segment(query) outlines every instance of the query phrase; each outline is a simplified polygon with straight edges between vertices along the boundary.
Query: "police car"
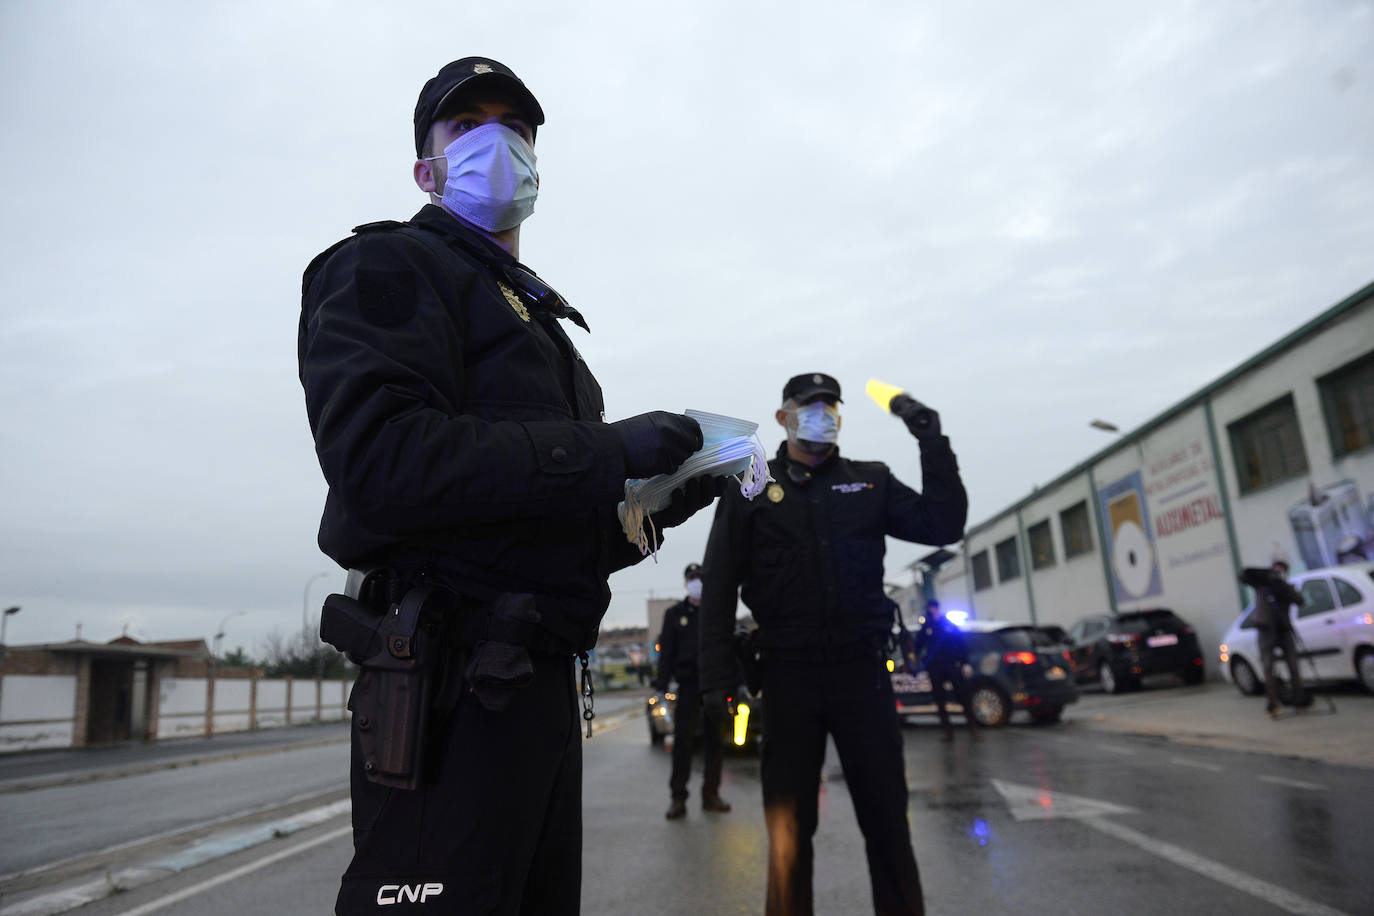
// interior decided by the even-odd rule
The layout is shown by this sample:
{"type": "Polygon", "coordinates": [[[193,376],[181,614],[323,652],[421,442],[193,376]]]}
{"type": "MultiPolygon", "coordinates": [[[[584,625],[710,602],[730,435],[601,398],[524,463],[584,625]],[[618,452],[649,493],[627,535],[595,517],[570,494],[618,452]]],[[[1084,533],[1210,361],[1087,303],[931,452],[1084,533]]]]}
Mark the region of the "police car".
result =
{"type": "MultiPolygon", "coordinates": [[[[971,671],[967,677],[971,714],[980,726],[1005,726],[1015,711],[1025,710],[1033,723],[1041,724],[1059,721],[1065,706],[1078,701],[1079,696],[1063,647],[1030,625],[975,620],[958,623],[965,637],[971,671]]],[[[937,715],[929,673],[923,669],[913,676],[906,671],[899,653],[889,666],[899,716],[937,715]]],[[[948,686],[946,710],[963,714],[952,687],[948,686]]]]}

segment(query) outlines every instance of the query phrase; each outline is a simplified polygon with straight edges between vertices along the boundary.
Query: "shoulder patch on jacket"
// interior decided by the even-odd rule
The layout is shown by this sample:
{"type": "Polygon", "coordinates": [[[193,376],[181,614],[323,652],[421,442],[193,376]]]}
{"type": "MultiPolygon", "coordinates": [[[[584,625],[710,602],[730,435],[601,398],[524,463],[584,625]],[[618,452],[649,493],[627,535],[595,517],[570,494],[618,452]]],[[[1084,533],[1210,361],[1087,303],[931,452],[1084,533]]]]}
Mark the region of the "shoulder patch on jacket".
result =
{"type": "Polygon", "coordinates": [[[355,282],[358,309],[367,321],[375,326],[383,328],[395,327],[411,319],[417,310],[416,293],[416,279],[413,271],[404,269],[359,266],[356,271],[355,282]]]}

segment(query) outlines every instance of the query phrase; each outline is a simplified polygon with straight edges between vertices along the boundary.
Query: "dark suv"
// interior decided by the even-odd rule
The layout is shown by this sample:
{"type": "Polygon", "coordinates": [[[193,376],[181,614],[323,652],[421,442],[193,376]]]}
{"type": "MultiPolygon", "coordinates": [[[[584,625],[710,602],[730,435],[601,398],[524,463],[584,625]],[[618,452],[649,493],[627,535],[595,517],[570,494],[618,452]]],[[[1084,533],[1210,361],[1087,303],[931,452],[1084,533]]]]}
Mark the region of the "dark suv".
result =
{"type": "MultiPolygon", "coordinates": [[[[1058,722],[1065,705],[1078,701],[1078,690],[1067,668],[1068,662],[1062,646],[1054,645],[1033,627],[993,621],[967,621],[959,626],[964,633],[972,675],[968,678],[971,713],[980,726],[1004,726],[1016,710],[1027,710],[1034,723],[1058,722]]],[[[904,716],[936,712],[928,672],[923,670],[915,676],[906,673],[899,654],[894,659],[892,679],[898,714],[904,716]]],[[[955,712],[961,711],[956,701],[946,707],[955,712]]]]}
{"type": "Polygon", "coordinates": [[[1141,676],[1169,672],[1176,673],[1186,684],[1200,684],[1204,678],[1205,670],[1197,636],[1193,628],[1170,609],[1147,609],[1083,618],[1068,630],[1069,657],[1075,680],[1082,682],[1096,679],[1106,694],[1139,688],[1141,676]]]}

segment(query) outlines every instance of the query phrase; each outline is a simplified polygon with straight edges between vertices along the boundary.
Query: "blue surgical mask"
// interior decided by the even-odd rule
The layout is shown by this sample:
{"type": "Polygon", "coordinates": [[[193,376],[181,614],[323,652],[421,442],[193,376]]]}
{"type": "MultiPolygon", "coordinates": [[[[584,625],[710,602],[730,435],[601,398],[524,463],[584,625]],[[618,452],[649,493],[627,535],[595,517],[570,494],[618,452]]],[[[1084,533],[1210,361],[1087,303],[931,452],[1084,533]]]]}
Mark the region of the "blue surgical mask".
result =
{"type": "Polygon", "coordinates": [[[700,579],[687,580],[686,586],[686,590],[689,598],[699,601],[701,599],[703,586],[700,579]]]}
{"type": "Polygon", "coordinates": [[[538,177],[534,150],[518,133],[503,124],[488,123],[469,130],[446,147],[442,158],[446,159],[447,171],[442,197],[444,206],[465,220],[490,233],[515,228],[532,213],[538,191],[538,177]]]}
{"type": "Polygon", "coordinates": [[[797,439],[818,443],[834,444],[837,440],[840,424],[840,415],[837,407],[820,401],[796,407],[797,426],[795,434],[797,439]]]}

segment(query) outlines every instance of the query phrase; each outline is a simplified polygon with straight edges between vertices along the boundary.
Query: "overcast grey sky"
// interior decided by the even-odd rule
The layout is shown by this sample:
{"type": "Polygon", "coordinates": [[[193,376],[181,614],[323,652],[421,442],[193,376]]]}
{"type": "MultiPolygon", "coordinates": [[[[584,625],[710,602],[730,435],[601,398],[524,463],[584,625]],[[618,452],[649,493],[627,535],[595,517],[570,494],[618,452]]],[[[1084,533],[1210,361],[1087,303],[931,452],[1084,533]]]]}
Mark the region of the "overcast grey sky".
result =
{"type": "MultiPolygon", "coordinates": [[[[1100,416],[1126,429],[1145,421],[1374,278],[1374,4],[1352,0],[997,3],[629,3],[97,2],[0,0],[0,190],[6,216],[0,265],[0,604],[24,607],[8,625],[10,643],[87,639],[211,637],[228,614],[226,645],[255,649],[273,628],[293,632],[342,576],[314,545],[324,488],[309,436],[294,359],[301,272],[311,257],[363,221],[410,216],[424,201],[412,182],[411,114],[420,85],[449,59],[480,53],[510,64],[539,98],[549,118],[537,137],[542,196],[522,235],[522,258],[588,316],[593,334],[571,333],[605,388],[609,418],[690,407],[759,420],[770,453],[781,435],[771,419],[785,378],[800,371],[829,371],[847,387],[841,447],[849,456],[883,460],[919,488],[917,449],[903,427],[860,395],[870,375],[902,385],[939,410],[960,459],[977,523],[1108,443],[1087,421],[1100,416]]],[[[660,558],[616,575],[608,625],[642,624],[646,597],[680,595],[682,566],[700,558],[710,523],[706,512],[671,534],[660,558]]],[[[890,579],[927,547],[890,542],[890,579]]]]}

